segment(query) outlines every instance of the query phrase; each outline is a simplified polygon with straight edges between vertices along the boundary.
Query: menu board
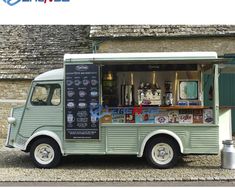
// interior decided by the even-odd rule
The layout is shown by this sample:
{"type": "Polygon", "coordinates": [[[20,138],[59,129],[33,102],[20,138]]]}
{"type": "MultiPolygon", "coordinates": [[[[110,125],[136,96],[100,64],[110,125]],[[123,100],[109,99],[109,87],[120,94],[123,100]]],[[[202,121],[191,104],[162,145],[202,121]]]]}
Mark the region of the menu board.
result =
{"type": "Polygon", "coordinates": [[[65,65],[65,139],[99,139],[99,120],[97,115],[94,115],[92,109],[99,107],[99,68],[97,65],[89,64],[77,64],[73,65],[69,64],[70,65],[65,65]]]}

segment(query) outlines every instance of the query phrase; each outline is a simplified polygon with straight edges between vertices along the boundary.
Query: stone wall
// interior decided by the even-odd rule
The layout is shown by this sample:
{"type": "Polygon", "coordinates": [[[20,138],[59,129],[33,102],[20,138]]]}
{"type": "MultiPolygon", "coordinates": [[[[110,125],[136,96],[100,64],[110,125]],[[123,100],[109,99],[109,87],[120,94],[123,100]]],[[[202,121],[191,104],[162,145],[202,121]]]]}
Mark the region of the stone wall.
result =
{"type": "Polygon", "coordinates": [[[27,98],[27,97],[31,82],[30,80],[0,80],[0,127],[0,138],[6,136],[7,128],[7,117],[9,116],[11,108],[17,106],[24,104],[27,98]]]}
{"type": "Polygon", "coordinates": [[[115,39],[105,40],[99,43],[98,52],[108,53],[128,52],[169,52],[192,51],[217,51],[218,55],[222,55],[226,53],[235,53],[235,37],[229,36],[231,37],[196,37],[192,38],[188,37],[182,38],[184,37],[176,38],[149,38],[137,39],[139,38],[133,39],[115,39]]]}
{"type": "Polygon", "coordinates": [[[11,99],[18,100],[26,100],[31,82],[31,80],[0,80],[0,98],[2,101],[5,100],[13,100],[11,99]]]}
{"type": "Polygon", "coordinates": [[[63,67],[63,57],[65,53],[90,53],[92,50],[92,42],[89,37],[90,27],[85,25],[81,26],[77,25],[23,25],[2,25],[0,28],[0,138],[6,137],[7,122],[7,118],[12,107],[24,104],[25,100],[26,100],[31,80],[35,78],[38,75],[49,70],[63,67]]]}
{"type": "Polygon", "coordinates": [[[125,38],[129,37],[134,38],[139,37],[143,38],[144,37],[185,37],[206,36],[206,37],[211,36],[234,36],[235,34],[235,25],[93,25],[92,27],[91,25],[90,37],[97,38],[125,38]]]}
{"type": "Polygon", "coordinates": [[[91,52],[91,48],[92,44],[89,36],[90,26],[62,25],[63,26],[55,25],[34,25],[32,26],[28,25],[24,26],[24,25],[19,26],[11,25],[2,25],[0,28],[0,79],[33,79],[37,75],[44,72],[52,69],[61,68],[63,65],[63,57],[65,53],[87,53],[91,52]]]}

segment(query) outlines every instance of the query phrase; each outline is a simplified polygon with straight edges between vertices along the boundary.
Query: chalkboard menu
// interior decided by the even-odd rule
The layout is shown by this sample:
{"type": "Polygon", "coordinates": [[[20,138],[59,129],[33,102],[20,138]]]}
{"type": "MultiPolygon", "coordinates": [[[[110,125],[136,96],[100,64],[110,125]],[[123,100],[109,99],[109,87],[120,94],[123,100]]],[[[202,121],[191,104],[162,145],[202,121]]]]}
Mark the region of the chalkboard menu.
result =
{"type": "Polygon", "coordinates": [[[95,116],[93,116],[91,110],[99,106],[99,68],[97,65],[89,64],[77,64],[73,65],[69,64],[70,65],[65,65],[65,134],[65,139],[99,139],[99,119],[95,116]]]}

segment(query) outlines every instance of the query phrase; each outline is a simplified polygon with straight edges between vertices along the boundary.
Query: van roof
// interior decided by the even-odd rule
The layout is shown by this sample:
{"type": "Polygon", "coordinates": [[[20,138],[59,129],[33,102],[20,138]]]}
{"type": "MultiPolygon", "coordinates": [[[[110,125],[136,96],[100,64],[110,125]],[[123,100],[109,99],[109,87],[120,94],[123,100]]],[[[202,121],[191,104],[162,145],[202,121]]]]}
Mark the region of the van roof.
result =
{"type": "Polygon", "coordinates": [[[34,81],[41,81],[56,80],[63,80],[63,77],[64,73],[63,68],[59,69],[56,69],[46,72],[42,74],[41,74],[34,79],[34,81]]]}

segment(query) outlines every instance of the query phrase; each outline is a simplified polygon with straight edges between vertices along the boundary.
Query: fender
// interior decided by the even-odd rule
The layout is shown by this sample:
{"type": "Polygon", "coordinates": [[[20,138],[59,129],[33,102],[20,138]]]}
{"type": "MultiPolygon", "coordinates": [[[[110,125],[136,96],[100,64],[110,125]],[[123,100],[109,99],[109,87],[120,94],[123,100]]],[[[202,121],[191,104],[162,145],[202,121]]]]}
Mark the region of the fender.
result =
{"type": "Polygon", "coordinates": [[[173,132],[168,130],[162,129],[158,130],[157,130],[150,133],[145,137],[141,145],[140,151],[138,155],[138,157],[142,157],[143,155],[144,149],[147,142],[151,137],[159,134],[164,134],[168,135],[172,137],[178,142],[180,149],[181,153],[183,153],[183,148],[184,150],[183,145],[181,139],[173,132]]]}
{"type": "Polygon", "coordinates": [[[60,148],[62,155],[64,155],[64,151],[63,150],[61,141],[57,134],[53,133],[55,132],[50,131],[42,130],[44,131],[40,131],[33,134],[27,141],[23,149],[24,150],[26,150],[27,147],[30,142],[35,138],[39,136],[47,136],[52,138],[56,141],[60,148]]]}

